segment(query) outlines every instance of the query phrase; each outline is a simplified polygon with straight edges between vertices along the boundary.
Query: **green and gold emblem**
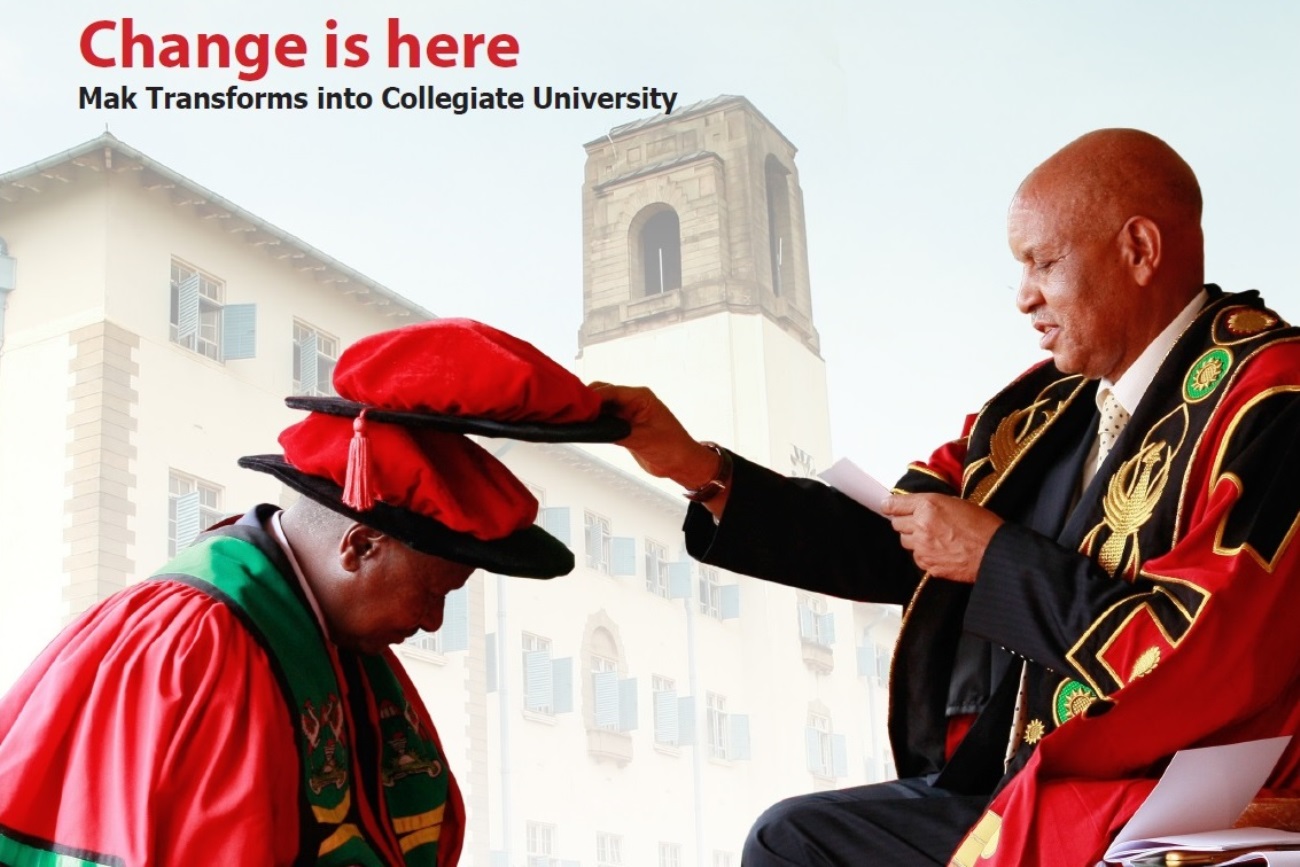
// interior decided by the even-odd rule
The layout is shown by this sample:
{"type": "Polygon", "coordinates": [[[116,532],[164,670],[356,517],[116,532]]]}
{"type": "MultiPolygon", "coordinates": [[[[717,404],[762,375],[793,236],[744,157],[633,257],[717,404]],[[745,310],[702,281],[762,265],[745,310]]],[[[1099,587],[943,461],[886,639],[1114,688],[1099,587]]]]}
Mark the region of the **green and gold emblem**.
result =
{"type": "Polygon", "coordinates": [[[1208,351],[1193,364],[1186,377],[1184,385],[1184,396],[1190,402],[1198,402],[1212,393],[1226,375],[1233,361],[1232,354],[1225,348],[1217,347],[1208,351]]]}
{"type": "Polygon", "coordinates": [[[1083,713],[1097,698],[1096,693],[1088,686],[1073,679],[1065,679],[1058,687],[1055,693],[1053,704],[1056,723],[1060,725],[1072,718],[1083,713]]]}

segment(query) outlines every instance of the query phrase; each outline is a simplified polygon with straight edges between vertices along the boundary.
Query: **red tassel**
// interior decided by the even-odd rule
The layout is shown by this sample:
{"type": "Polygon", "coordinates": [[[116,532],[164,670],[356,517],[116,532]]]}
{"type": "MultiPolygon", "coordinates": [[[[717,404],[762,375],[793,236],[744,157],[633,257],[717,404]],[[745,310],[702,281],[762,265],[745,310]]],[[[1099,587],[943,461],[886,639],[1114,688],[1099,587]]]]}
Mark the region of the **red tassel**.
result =
{"type": "Polygon", "coordinates": [[[362,512],[369,510],[373,505],[375,498],[372,483],[369,450],[366,430],[365,409],[353,420],[354,435],[350,443],[343,496],[343,501],[345,505],[362,512]]]}

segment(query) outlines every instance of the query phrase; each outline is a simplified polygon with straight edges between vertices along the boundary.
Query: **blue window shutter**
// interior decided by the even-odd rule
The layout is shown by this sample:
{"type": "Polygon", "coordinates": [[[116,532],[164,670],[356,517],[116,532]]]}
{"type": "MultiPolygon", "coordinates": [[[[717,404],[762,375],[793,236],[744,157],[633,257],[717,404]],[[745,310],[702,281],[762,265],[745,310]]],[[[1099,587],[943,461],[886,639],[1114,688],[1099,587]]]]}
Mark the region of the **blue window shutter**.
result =
{"type": "Polygon", "coordinates": [[[876,645],[876,667],[877,679],[881,685],[887,684],[889,679],[891,658],[889,654],[885,652],[883,647],[876,645]]]}
{"type": "Polygon", "coordinates": [[[221,352],[223,361],[250,359],[255,357],[256,347],[256,304],[251,304],[225,305],[221,312],[222,319],[221,352]]]}
{"type": "Polygon", "coordinates": [[[176,501],[176,548],[177,552],[185,548],[195,539],[202,529],[200,525],[200,496],[198,491],[177,496],[176,501]]]}
{"type": "Polygon", "coordinates": [[[857,672],[859,676],[870,676],[876,673],[875,668],[874,647],[866,645],[861,645],[856,648],[857,660],[857,672]]]}
{"type": "Polygon", "coordinates": [[[721,603],[720,608],[722,620],[737,619],[740,615],[740,585],[721,586],[721,603]]]}
{"type": "Polygon", "coordinates": [[[444,619],[441,629],[443,652],[467,651],[469,645],[468,610],[468,590],[464,586],[447,594],[444,605],[444,619]]]}
{"type": "Polygon", "coordinates": [[[305,335],[296,348],[299,358],[299,383],[300,393],[308,395],[314,394],[318,387],[318,371],[316,360],[318,353],[318,343],[317,334],[313,331],[305,335]]]}
{"type": "Polygon", "coordinates": [[[654,692],[652,697],[654,721],[654,732],[655,742],[661,744],[677,744],[679,736],[678,716],[679,704],[676,690],[654,692]]]}
{"type": "Polygon", "coordinates": [[[567,546],[571,546],[570,513],[569,507],[546,507],[541,509],[540,522],[543,529],[567,546]]]}
{"type": "Polygon", "coordinates": [[[833,777],[842,778],[848,776],[847,765],[847,746],[846,737],[841,734],[833,734],[831,738],[833,770],[833,777]]]}
{"type": "Polygon", "coordinates": [[[490,867],[510,867],[507,852],[500,850],[493,850],[490,854],[490,859],[489,863],[490,867]]]}
{"type": "Polygon", "coordinates": [[[553,702],[553,712],[557,714],[573,712],[573,661],[572,657],[557,659],[552,661],[553,702]]]}
{"type": "Polygon", "coordinates": [[[808,606],[802,603],[798,605],[799,629],[800,639],[816,640],[816,626],[814,614],[808,606]]]}
{"type": "Polygon", "coordinates": [[[636,572],[635,538],[630,537],[611,537],[611,574],[618,577],[634,576],[636,572]]]}
{"type": "Polygon", "coordinates": [[[553,692],[552,669],[549,651],[545,650],[525,651],[525,707],[531,710],[545,710],[551,708],[553,692]]]}
{"type": "Polygon", "coordinates": [[[627,678],[619,681],[619,730],[623,732],[633,731],[638,728],[637,678],[627,678]]]}
{"type": "Polygon", "coordinates": [[[606,728],[616,727],[620,721],[620,694],[618,672],[611,671],[593,673],[594,711],[593,717],[596,726],[606,728]]]}
{"type": "Polygon", "coordinates": [[[691,585],[691,578],[692,564],[689,559],[669,564],[669,598],[678,599],[691,597],[692,590],[691,585]]]}
{"type": "Polygon", "coordinates": [[[181,282],[178,287],[178,310],[177,333],[178,339],[182,340],[192,337],[197,333],[199,321],[199,290],[200,278],[195,274],[181,282]]]}
{"type": "Polygon", "coordinates": [[[824,770],[821,766],[822,760],[821,756],[820,733],[815,727],[807,726],[805,732],[806,767],[809,772],[815,774],[823,774],[824,770]]]}
{"type": "Polygon", "coordinates": [[[731,760],[750,760],[749,716],[745,714],[730,714],[727,719],[730,728],[726,759],[731,760]]]}
{"type": "Polygon", "coordinates": [[[487,633],[485,637],[485,658],[486,692],[496,692],[498,680],[498,661],[496,633],[487,633]]]}
{"type": "Polygon", "coordinates": [[[829,647],[834,643],[835,639],[834,620],[834,616],[833,612],[827,612],[817,616],[817,640],[818,644],[829,647]]]}
{"type": "Polygon", "coordinates": [[[678,724],[678,734],[677,743],[682,746],[695,744],[695,708],[693,696],[679,697],[677,714],[678,724]]]}

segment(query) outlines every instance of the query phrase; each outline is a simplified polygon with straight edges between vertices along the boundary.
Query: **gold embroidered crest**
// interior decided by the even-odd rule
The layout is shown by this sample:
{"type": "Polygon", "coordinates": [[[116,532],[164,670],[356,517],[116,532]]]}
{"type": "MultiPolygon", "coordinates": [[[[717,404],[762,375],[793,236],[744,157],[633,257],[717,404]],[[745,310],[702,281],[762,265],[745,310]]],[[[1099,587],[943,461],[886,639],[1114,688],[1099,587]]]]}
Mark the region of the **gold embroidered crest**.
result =
{"type": "Polygon", "coordinates": [[[1053,704],[1056,721],[1059,725],[1083,713],[1097,698],[1096,694],[1089,686],[1072,679],[1065,679],[1058,687],[1055,694],[1053,704]]]}
{"type": "Polygon", "coordinates": [[[1204,354],[1193,364],[1186,376],[1184,383],[1184,398],[1190,402],[1199,402],[1212,393],[1227,374],[1233,362],[1233,354],[1223,347],[1215,347],[1204,354]]]}
{"type": "Polygon", "coordinates": [[[1110,480],[1103,503],[1104,523],[1111,533],[1102,545],[1097,557],[1099,565],[1114,577],[1124,565],[1126,571],[1135,571],[1127,567],[1141,562],[1137,539],[1138,532],[1152,515],[1167,482],[1171,451],[1166,443],[1158,441],[1144,445],[1138,454],[1126,461],[1110,480]],[[1131,540],[1132,549],[1126,559],[1123,555],[1131,540]]]}
{"type": "Polygon", "coordinates": [[[1028,722],[1023,736],[1026,743],[1032,745],[1036,744],[1042,739],[1046,732],[1046,726],[1044,722],[1038,719],[1033,719],[1028,722]]]}
{"type": "Polygon", "coordinates": [[[1250,308],[1231,311],[1226,317],[1226,329],[1235,336],[1242,337],[1253,335],[1271,328],[1278,324],[1279,318],[1266,311],[1250,308]]]}

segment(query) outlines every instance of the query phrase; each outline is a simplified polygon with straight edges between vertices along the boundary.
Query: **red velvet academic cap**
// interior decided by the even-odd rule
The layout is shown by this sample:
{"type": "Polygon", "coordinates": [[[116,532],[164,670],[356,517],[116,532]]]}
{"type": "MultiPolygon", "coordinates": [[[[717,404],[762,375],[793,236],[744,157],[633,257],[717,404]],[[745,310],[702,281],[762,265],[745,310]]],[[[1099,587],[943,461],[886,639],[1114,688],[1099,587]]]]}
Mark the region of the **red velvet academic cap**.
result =
{"type": "Polygon", "coordinates": [[[285,455],[251,455],[240,459],[240,466],[272,474],[300,493],[340,513],[392,536],[419,551],[503,574],[547,578],[573,570],[573,553],[534,523],[538,503],[525,486],[491,454],[463,435],[425,429],[414,429],[366,420],[362,422],[367,454],[367,493],[372,499],[363,508],[345,493],[355,434],[352,419],[312,412],[307,418],[283,431],[279,439],[285,455]]]}
{"type": "Polygon", "coordinates": [[[342,353],[335,367],[333,381],[338,397],[290,397],[286,402],[292,407],[352,417],[363,411],[373,420],[466,433],[548,442],[608,442],[623,438],[629,431],[625,422],[611,415],[602,415],[600,398],[574,375],[527,342],[472,319],[452,318],[418,323],[362,338],[342,353]]]}
{"type": "Polygon", "coordinates": [[[628,427],[621,419],[601,414],[601,402],[591,389],[532,345],[484,324],[465,319],[443,319],[407,326],[367,337],[350,346],[338,359],[333,379],[339,398],[292,397],[287,404],[313,412],[280,436],[284,454],[241,457],[240,465],[274,475],[290,487],[342,514],[394,536],[417,550],[505,574],[547,578],[573,570],[573,555],[565,545],[534,524],[537,501],[507,468],[463,434],[467,432],[539,441],[614,441],[627,435],[628,427]]]}

